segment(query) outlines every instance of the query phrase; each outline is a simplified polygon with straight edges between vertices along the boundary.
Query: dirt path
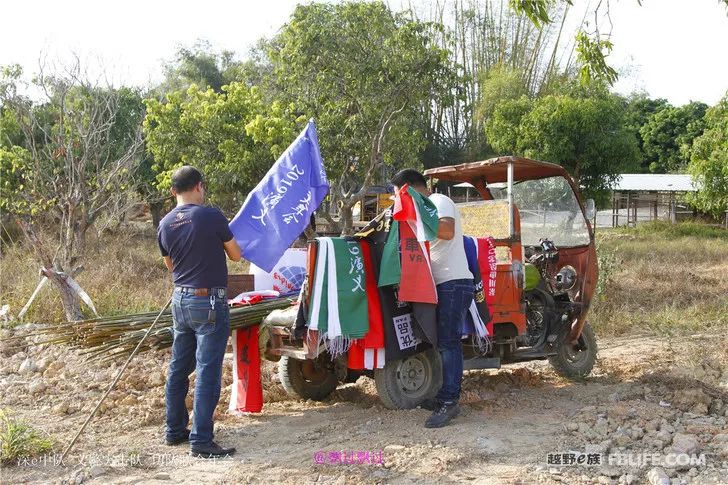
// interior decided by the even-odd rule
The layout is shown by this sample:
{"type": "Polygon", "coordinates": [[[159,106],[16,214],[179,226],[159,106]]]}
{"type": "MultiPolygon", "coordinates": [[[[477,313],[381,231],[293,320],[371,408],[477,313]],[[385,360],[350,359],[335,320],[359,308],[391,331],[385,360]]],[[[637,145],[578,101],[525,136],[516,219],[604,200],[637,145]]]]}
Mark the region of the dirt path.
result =
{"type": "MultiPolygon", "coordinates": [[[[262,482],[289,483],[558,483],[661,483],[728,483],[728,398],[728,370],[702,355],[695,363],[679,362],[667,341],[645,337],[600,340],[600,360],[590,380],[576,384],[557,377],[545,362],[534,362],[493,371],[467,371],[463,387],[463,414],[450,426],[435,431],[423,428],[427,410],[389,411],[378,402],[372,381],[366,378],[340,388],[324,403],[289,400],[281,396],[276,384],[267,387],[264,413],[253,416],[234,416],[222,413],[217,422],[217,440],[238,449],[234,458],[214,462],[189,457],[185,447],[168,447],[162,444],[163,388],[156,374],[149,380],[136,377],[164,363],[166,356],[144,357],[103,415],[93,422],[65,466],[22,464],[3,468],[2,483],[38,482],[95,483],[233,483],[262,482]],[[672,453],[676,446],[692,444],[696,443],[695,454],[705,454],[705,464],[653,470],[654,464],[555,467],[547,464],[547,454],[574,451],[603,453],[672,453]]],[[[61,356],[68,364],[41,377],[48,387],[41,392],[29,390],[34,376],[16,373],[23,359],[35,357],[29,348],[27,355],[5,357],[0,372],[1,404],[65,444],[97,398],[113,368],[98,372],[87,366],[76,370],[77,355],[67,349],[61,356]]],[[[52,370],[59,364],[40,362],[52,370]]],[[[695,346],[706,339],[694,338],[695,346]]],[[[726,349],[724,339],[717,348],[726,349]]]]}

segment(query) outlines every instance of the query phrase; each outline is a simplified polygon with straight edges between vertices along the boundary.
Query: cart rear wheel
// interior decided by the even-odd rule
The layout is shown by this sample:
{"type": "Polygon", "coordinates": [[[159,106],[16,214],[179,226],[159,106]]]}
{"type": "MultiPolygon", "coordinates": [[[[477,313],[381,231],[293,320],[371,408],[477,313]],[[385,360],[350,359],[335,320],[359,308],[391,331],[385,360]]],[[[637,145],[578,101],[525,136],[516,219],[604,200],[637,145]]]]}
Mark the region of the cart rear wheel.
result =
{"type": "Polygon", "coordinates": [[[383,369],[376,369],[374,375],[377,391],[381,401],[388,409],[407,409],[414,408],[424,400],[435,396],[442,384],[442,370],[439,352],[433,348],[409,357],[410,358],[387,361],[383,369]]]}
{"type": "Polygon", "coordinates": [[[596,361],[598,349],[595,334],[589,323],[585,323],[579,343],[583,343],[583,345],[572,345],[565,341],[558,347],[556,355],[550,356],[549,361],[557,373],[562,376],[571,379],[581,379],[589,375],[596,361]]]}
{"type": "Polygon", "coordinates": [[[325,399],[337,388],[338,380],[334,366],[327,353],[322,353],[316,360],[299,360],[284,355],[278,363],[278,372],[281,383],[288,394],[295,397],[320,401],[325,399]]]}

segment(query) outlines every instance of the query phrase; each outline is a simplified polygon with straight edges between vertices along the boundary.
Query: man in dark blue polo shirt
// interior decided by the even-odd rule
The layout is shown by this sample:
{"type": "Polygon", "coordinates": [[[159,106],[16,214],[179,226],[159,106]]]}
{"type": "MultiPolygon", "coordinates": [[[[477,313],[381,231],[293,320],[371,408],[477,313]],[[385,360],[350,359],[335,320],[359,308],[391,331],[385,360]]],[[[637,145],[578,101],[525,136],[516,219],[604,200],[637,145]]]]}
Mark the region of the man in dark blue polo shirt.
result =
{"type": "Polygon", "coordinates": [[[205,192],[201,173],[192,166],[183,166],[172,174],[172,194],[176,196],[177,206],[161,220],[158,231],[159,246],[167,268],[173,273],[174,291],[171,305],[173,318],[174,338],[166,385],[166,442],[172,446],[189,440],[193,455],[210,458],[235,453],[235,448],[223,448],[213,441],[213,414],[220,397],[223,358],[230,329],[226,290],[228,276],[225,255],[234,261],[240,261],[241,251],[228,226],[228,221],[218,209],[204,206],[205,192]],[[189,418],[185,403],[189,387],[189,375],[196,370],[192,430],[187,429],[189,418]]]}

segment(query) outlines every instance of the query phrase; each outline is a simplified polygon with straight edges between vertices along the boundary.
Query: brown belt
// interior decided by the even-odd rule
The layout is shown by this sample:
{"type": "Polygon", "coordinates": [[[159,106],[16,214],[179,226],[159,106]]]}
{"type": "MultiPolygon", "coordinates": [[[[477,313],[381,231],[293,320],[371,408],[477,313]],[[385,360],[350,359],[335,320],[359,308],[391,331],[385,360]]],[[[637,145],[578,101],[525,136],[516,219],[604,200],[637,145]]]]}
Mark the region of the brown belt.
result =
{"type": "MultiPolygon", "coordinates": [[[[180,292],[196,296],[200,296],[205,297],[210,295],[210,289],[206,288],[200,288],[180,287],[176,287],[180,292]]],[[[225,292],[225,288],[215,288],[211,291],[219,293],[215,296],[224,296],[225,292]]]]}

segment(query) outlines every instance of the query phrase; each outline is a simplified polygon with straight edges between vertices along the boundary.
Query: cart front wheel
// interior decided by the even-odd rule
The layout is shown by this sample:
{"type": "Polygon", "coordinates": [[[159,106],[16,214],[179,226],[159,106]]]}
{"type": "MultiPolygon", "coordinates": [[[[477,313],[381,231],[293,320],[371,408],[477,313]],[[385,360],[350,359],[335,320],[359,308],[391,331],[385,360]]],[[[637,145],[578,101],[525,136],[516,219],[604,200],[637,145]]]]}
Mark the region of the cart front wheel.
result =
{"type": "Polygon", "coordinates": [[[429,349],[405,359],[400,359],[386,362],[384,368],[375,370],[374,377],[378,394],[384,406],[390,409],[407,409],[414,408],[424,400],[435,396],[442,384],[442,370],[440,356],[436,349],[429,349]]]}
{"type": "Polygon", "coordinates": [[[322,353],[314,360],[299,360],[284,355],[278,363],[278,370],[280,381],[287,393],[294,397],[319,401],[326,399],[336,388],[338,384],[338,380],[334,365],[326,353],[322,353]]]}
{"type": "Polygon", "coordinates": [[[585,378],[589,375],[596,361],[598,348],[596,338],[593,330],[587,321],[584,326],[578,345],[572,345],[565,341],[559,346],[555,355],[549,357],[549,362],[557,373],[565,378],[577,380],[585,378]]]}

